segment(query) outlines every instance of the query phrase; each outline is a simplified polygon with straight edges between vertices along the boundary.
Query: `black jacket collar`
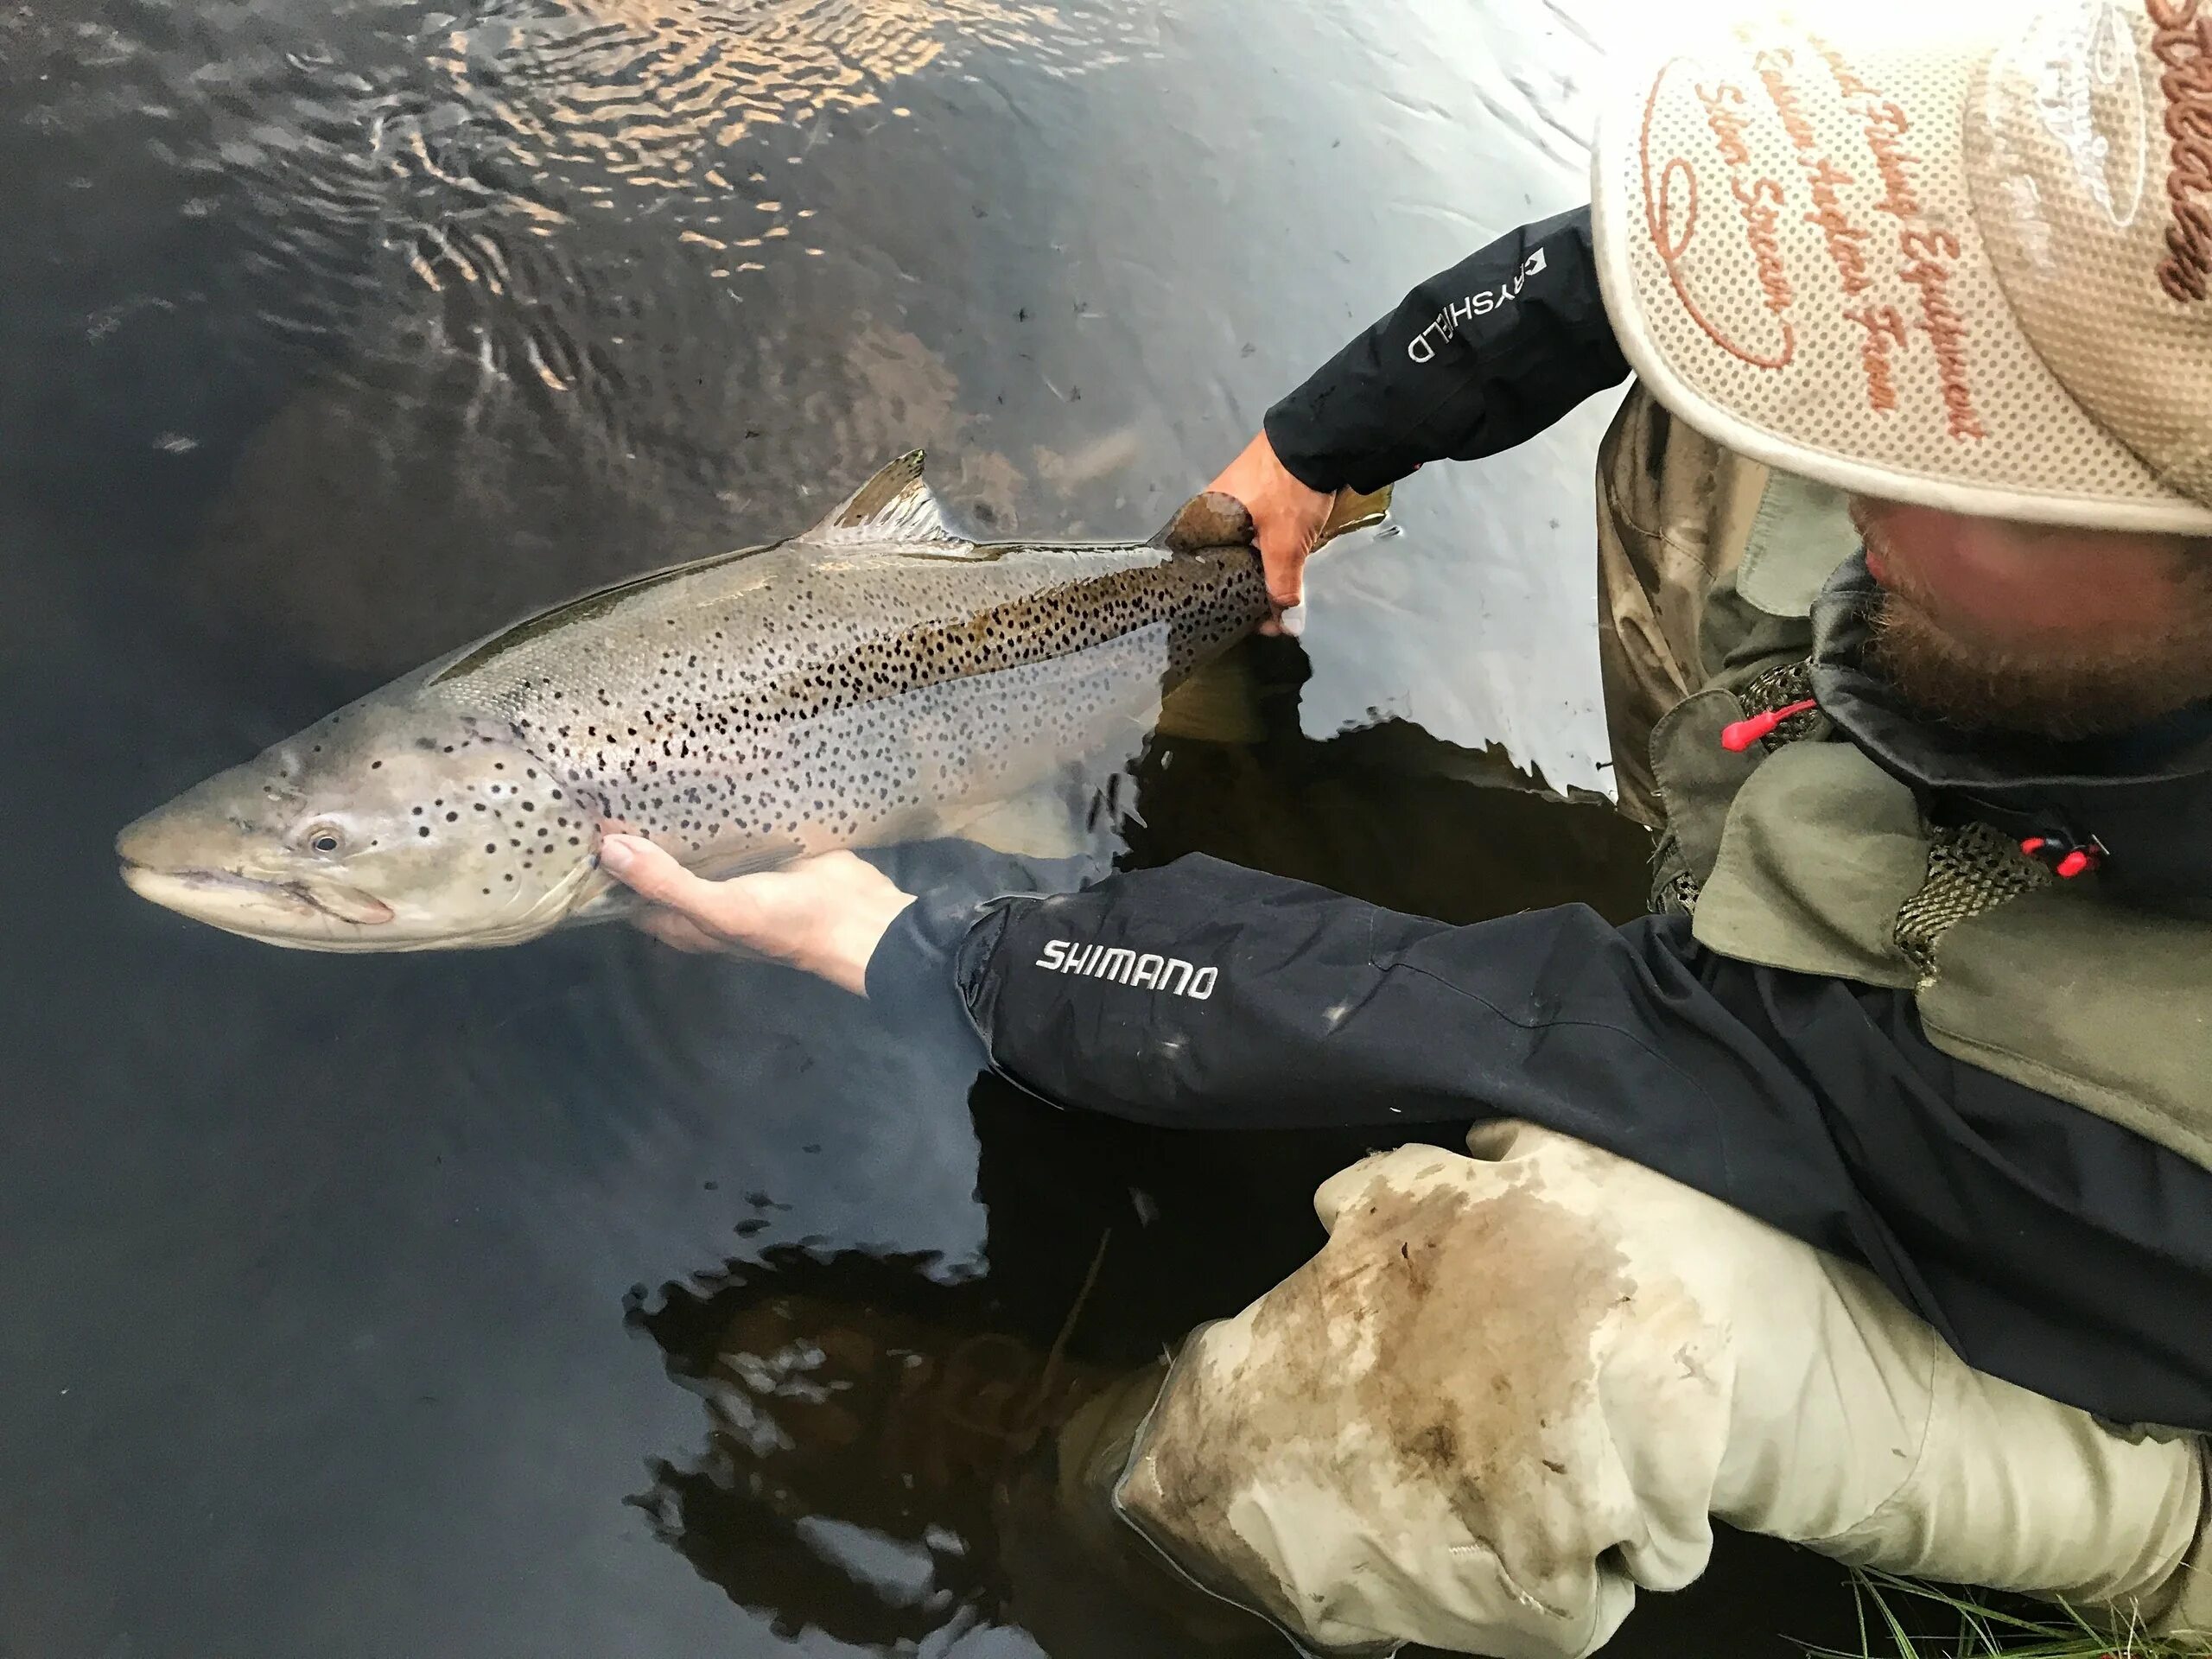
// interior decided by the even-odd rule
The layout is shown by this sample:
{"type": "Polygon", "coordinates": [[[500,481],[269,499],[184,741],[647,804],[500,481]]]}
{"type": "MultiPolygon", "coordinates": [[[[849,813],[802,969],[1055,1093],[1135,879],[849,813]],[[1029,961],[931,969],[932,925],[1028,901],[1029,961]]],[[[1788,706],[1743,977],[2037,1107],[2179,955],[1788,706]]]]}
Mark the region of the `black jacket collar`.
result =
{"type": "Polygon", "coordinates": [[[2212,704],[2200,704],[2136,730],[2083,741],[2062,741],[1965,730],[1916,709],[1867,664],[1871,616],[1880,596],[1861,556],[1854,556],[1832,576],[1812,607],[1815,645],[1809,667],[1812,694],[1841,733],[1886,771],[1913,788],[1932,818],[1943,823],[1980,819],[2019,838],[2041,837],[2046,858],[2081,847],[2098,854],[2095,881],[2113,896],[2158,906],[2212,914],[2212,704]]]}

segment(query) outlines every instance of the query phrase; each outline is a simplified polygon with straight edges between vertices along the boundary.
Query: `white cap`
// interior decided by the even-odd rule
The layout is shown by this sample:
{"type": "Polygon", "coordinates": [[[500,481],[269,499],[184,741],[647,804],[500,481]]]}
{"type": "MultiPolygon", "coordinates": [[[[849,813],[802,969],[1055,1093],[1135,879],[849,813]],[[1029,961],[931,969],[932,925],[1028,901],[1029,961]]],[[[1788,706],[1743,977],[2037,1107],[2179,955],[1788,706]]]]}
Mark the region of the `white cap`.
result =
{"type": "Polygon", "coordinates": [[[1638,64],[1632,92],[1610,105],[1596,145],[1594,198],[1600,281],[1625,354],[1656,395],[1692,425],[1751,458],[1857,493],[1979,514],[2087,526],[2212,533],[2212,0],[2075,0],[2036,10],[1929,0],[1916,14],[1872,6],[1751,17],[1638,64]]]}

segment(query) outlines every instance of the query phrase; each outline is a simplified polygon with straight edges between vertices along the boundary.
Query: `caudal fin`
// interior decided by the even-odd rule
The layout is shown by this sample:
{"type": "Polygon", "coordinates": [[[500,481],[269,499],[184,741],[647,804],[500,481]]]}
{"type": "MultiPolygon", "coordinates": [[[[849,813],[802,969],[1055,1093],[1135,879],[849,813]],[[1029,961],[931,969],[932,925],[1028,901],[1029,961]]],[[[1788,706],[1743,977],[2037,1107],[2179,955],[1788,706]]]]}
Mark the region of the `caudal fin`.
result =
{"type": "Polygon", "coordinates": [[[1206,491],[1190,499],[1153,539],[1154,544],[1176,553],[1189,554],[1211,548],[1252,545],[1257,536],[1253,519],[1243,504],[1224,492],[1206,491]]]}
{"type": "MultiPolygon", "coordinates": [[[[1243,505],[1223,492],[1207,491],[1189,499],[1153,539],[1154,544],[1178,553],[1194,553],[1209,548],[1251,545],[1257,535],[1251,516],[1243,505]]],[[[1370,494],[1362,494],[1339,489],[1316,540],[1316,549],[1349,532],[1382,522],[1391,504],[1391,486],[1370,494]]]]}

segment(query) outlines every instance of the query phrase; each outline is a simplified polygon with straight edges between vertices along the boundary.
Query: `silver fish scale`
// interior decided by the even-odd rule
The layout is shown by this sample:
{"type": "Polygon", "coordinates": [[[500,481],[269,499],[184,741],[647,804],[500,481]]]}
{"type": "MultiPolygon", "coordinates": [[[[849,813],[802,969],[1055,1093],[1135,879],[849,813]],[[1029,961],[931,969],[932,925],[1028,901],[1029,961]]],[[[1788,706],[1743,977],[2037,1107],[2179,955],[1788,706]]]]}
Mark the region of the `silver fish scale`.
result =
{"type": "MultiPolygon", "coordinates": [[[[1043,761],[1098,748],[1192,669],[1238,639],[1267,613],[1258,557],[1242,547],[1173,555],[1146,544],[980,548],[975,556],[945,556],[896,546],[825,548],[793,542],[535,620],[469,654],[434,692],[460,710],[509,722],[550,773],[610,820],[650,836],[698,869],[741,869],[830,847],[874,844],[956,823],[959,807],[997,799],[1039,779],[1043,761]]],[[[567,836],[530,821],[540,804],[520,795],[503,804],[550,855],[567,836]]]]}

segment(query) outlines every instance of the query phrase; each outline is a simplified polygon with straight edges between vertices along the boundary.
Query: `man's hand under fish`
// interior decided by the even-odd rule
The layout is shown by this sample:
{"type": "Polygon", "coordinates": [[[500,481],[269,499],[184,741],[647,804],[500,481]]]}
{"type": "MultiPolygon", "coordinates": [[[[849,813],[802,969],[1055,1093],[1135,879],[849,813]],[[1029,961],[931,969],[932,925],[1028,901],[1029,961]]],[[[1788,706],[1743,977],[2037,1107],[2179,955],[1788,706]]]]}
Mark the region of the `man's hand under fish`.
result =
{"type": "Polygon", "coordinates": [[[867,966],[883,935],[914,898],[851,852],[839,850],[795,862],[779,870],[713,881],[696,875],[656,844],[638,836],[607,836],[601,843],[600,867],[652,906],[633,919],[638,926],[674,948],[694,952],[748,950],[811,973],[856,995],[863,995],[867,966]]]}

